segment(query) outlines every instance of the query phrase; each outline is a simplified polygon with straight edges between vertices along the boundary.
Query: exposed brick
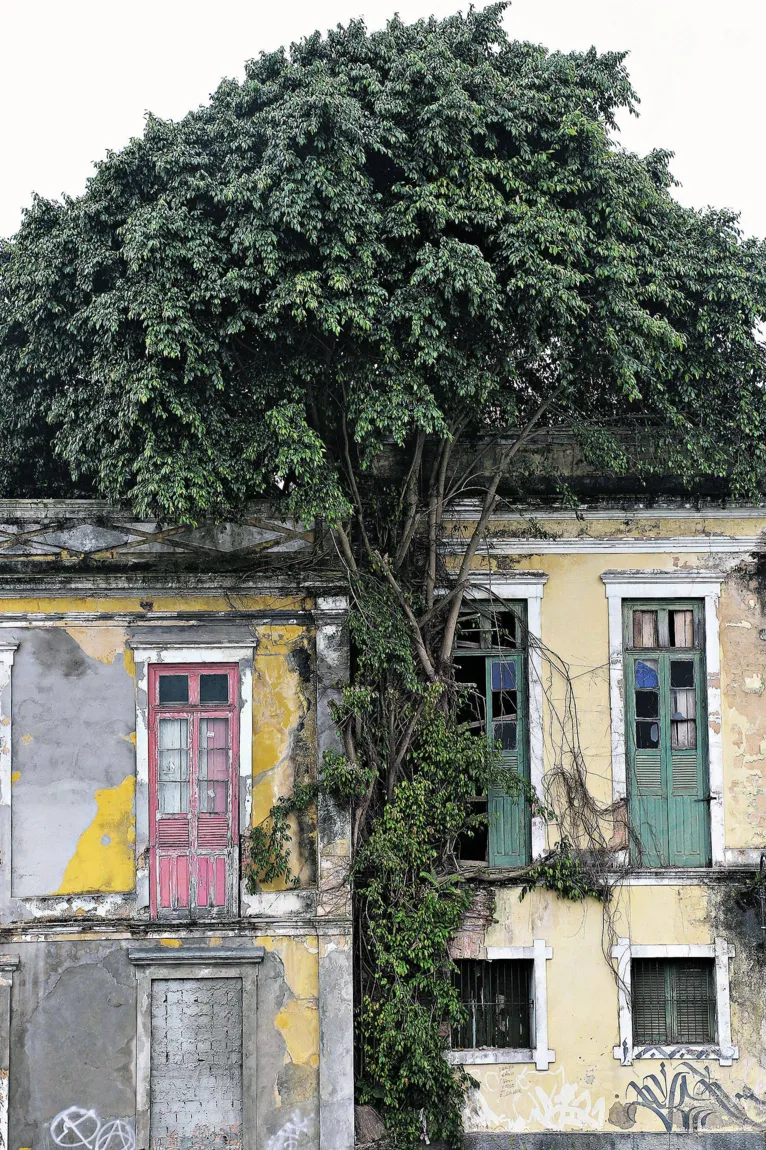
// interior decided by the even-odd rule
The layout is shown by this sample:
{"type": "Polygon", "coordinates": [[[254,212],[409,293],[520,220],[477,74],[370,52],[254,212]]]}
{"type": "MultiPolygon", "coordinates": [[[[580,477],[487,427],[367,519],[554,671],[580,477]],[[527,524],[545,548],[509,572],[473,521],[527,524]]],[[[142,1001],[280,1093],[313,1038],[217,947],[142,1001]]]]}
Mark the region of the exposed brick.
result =
{"type": "Polygon", "coordinates": [[[210,979],[154,980],[152,984],[151,1097],[151,1150],[207,1150],[214,1145],[224,1145],[233,1150],[239,1148],[242,1117],[242,994],[241,979],[210,979]]]}

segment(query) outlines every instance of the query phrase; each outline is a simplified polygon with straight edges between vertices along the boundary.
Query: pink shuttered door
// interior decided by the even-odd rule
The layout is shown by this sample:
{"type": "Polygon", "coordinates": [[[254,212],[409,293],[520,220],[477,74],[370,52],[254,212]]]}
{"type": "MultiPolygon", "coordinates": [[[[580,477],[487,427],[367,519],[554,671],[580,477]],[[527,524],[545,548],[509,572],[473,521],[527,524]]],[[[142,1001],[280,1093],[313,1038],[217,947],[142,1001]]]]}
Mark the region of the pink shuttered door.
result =
{"type": "Polygon", "coordinates": [[[222,915],[234,912],[237,887],[237,777],[236,668],[176,666],[169,668],[151,667],[150,690],[152,701],[150,728],[150,850],[151,910],[152,916],[188,918],[222,915]]]}

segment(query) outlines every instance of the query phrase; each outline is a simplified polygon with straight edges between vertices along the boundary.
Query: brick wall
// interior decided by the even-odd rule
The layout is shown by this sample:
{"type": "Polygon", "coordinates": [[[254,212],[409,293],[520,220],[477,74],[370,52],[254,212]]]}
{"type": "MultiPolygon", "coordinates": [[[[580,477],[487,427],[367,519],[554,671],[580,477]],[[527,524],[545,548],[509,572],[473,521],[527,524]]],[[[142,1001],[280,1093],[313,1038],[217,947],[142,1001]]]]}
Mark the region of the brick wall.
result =
{"type": "Polygon", "coordinates": [[[240,978],[153,980],[152,985],[151,1085],[151,1150],[207,1150],[220,1145],[236,1150],[239,1145],[242,1116],[242,987],[240,978]]]}

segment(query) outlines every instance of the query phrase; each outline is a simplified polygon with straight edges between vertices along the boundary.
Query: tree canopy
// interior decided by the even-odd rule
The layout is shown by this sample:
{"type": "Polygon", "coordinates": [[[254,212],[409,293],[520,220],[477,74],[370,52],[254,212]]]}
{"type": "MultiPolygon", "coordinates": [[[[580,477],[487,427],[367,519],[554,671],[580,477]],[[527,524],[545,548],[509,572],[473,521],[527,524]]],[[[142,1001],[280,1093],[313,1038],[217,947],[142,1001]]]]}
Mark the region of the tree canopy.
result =
{"type": "MultiPolygon", "coordinates": [[[[396,19],[372,35],[358,21],[249,62],[244,82],[224,81],[208,103],[176,124],[149,117],[144,136],[100,163],[83,196],[58,203],[36,199],[16,236],[0,246],[0,495],[92,493],[161,519],[188,521],[235,510],[258,496],[276,497],[287,513],[329,522],[350,596],[355,678],[334,711],[342,748],[325,756],[320,779],[302,779],[251,834],[249,881],[289,877],[284,845],[290,814],[323,792],[351,804],[357,969],[358,1094],[381,1108],[398,1148],[440,1138],[459,1148],[466,1075],[443,1059],[445,1030],[465,1013],[451,978],[448,944],[472,900],[456,845],[482,823],[472,799],[492,785],[521,788],[520,777],[500,779],[489,735],[464,718],[470,685],[457,685],[453,656],[463,597],[506,475],[524,476],[541,429],[576,441],[587,462],[615,473],[723,480],[734,496],[761,492],[766,462],[764,346],[757,334],[766,314],[766,246],[740,234],[734,213],[685,209],[673,197],[668,154],[632,155],[617,142],[616,117],[636,104],[622,53],[555,53],[507,38],[501,5],[408,26],[396,19]],[[449,509],[470,494],[480,507],[451,559],[440,546],[449,509]]],[[[558,857],[528,869],[527,878],[569,897],[607,897],[593,866],[613,874],[614,811],[590,797],[569,679],[561,749],[545,796],[522,794],[528,810],[557,823],[558,857]]],[[[541,652],[559,677],[568,673],[555,653],[541,652]]]]}
{"type": "Polygon", "coordinates": [[[636,102],[621,53],[555,53],[507,38],[502,5],[408,26],[397,19],[373,35],[358,21],[249,62],[244,82],[224,81],[207,104],[176,123],[149,117],[144,135],[100,163],[83,196],[58,203],[36,198],[17,235],[0,248],[0,462],[4,494],[87,489],[146,513],[189,519],[280,490],[302,515],[347,518],[355,503],[347,457],[362,471],[383,445],[523,429],[531,421],[568,427],[615,468],[628,466],[615,426],[648,418],[664,467],[686,475],[726,474],[735,491],[752,490],[763,470],[763,350],[753,332],[766,311],[765,245],[741,238],[731,212],[689,210],[672,199],[667,152],[636,157],[615,143],[615,116],[636,102]]]}

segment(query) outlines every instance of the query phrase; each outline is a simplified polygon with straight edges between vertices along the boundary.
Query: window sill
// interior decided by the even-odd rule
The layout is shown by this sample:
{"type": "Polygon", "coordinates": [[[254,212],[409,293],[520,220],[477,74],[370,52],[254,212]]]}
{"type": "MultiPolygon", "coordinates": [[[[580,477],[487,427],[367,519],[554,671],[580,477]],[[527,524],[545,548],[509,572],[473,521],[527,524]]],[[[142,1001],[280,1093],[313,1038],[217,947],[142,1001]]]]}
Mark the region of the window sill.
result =
{"type": "Polygon", "coordinates": [[[638,1060],[661,1060],[666,1061],[680,1059],[687,1061],[717,1061],[722,1066],[729,1066],[739,1057],[738,1046],[724,1047],[716,1045],[702,1045],[694,1044],[669,1046],[654,1045],[634,1046],[630,1061],[625,1060],[623,1047],[617,1046],[613,1048],[614,1058],[626,1065],[638,1060]]]}
{"type": "Polygon", "coordinates": [[[535,1052],[528,1048],[477,1048],[473,1049],[453,1050],[445,1051],[445,1057],[451,1065],[473,1065],[519,1063],[535,1063],[535,1052]]]}

